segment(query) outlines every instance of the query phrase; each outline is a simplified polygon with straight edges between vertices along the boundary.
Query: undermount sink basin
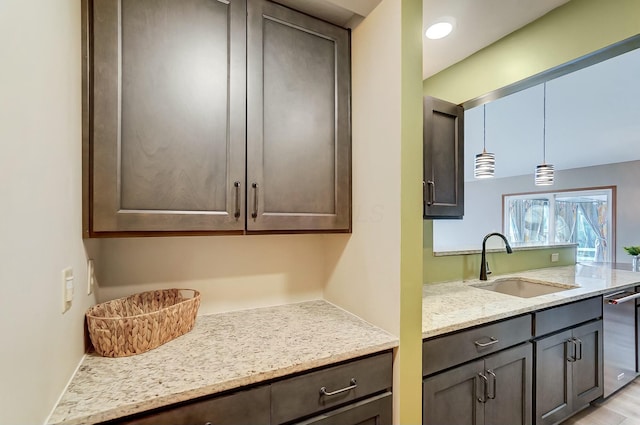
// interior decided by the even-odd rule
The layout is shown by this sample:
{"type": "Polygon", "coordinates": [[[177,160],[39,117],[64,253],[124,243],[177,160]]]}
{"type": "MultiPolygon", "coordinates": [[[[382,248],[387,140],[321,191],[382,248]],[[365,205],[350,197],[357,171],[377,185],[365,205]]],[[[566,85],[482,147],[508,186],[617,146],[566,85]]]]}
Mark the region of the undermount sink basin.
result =
{"type": "Polygon", "coordinates": [[[489,283],[484,283],[472,285],[477,288],[524,298],[529,298],[567,290],[575,288],[576,286],[556,284],[538,281],[517,277],[511,277],[509,278],[497,279],[489,283]]]}

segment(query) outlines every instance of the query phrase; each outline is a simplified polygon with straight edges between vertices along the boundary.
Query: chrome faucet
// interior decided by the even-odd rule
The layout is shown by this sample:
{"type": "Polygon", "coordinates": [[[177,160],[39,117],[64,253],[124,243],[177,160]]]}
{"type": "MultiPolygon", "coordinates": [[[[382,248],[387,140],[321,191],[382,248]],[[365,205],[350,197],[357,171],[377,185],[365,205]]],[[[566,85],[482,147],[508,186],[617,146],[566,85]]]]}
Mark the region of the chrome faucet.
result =
{"type": "Polygon", "coordinates": [[[486,235],[483,240],[482,245],[481,266],[480,271],[480,275],[479,280],[487,280],[487,272],[488,266],[486,258],[486,241],[492,236],[498,236],[504,240],[505,246],[507,254],[512,254],[512,249],[506,238],[503,234],[497,232],[493,232],[486,235]]]}

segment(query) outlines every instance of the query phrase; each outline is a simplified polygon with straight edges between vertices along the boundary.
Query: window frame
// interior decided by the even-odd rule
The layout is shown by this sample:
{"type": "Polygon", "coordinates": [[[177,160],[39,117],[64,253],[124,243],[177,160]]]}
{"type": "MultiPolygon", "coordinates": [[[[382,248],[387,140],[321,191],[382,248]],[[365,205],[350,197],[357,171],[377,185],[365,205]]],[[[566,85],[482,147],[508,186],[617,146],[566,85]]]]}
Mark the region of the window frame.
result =
{"type": "MultiPolygon", "coordinates": [[[[594,192],[604,192],[609,198],[611,219],[608,226],[609,238],[609,252],[612,264],[616,262],[616,238],[617,196],[617,186],[613,185],[609,186],[600,186],[564,189],[502,194],[502,232],[507,235],[506,223],[507,213],[505,206],[509,198],[517,197],[522,198],[537,198],[546,195],[550,202],[549,209],[549,217],[555,216],[555,200],[558,195],[565,196],[569,193],[576,196],[585,195],[594,195],[594,192]]],[[[535,245],[542,247],[550,247],[557,243],[553,242],[555,239],[555,220],[549,220],[548,227],[549,236],[547,244],[535,245]]]]}

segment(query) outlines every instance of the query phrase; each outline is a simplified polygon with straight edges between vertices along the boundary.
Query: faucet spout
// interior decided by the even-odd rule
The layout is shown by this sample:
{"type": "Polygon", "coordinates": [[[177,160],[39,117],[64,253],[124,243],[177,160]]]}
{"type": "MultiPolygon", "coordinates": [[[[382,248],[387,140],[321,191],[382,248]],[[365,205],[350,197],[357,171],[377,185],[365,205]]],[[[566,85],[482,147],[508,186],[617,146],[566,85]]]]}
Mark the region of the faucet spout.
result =
{"type": "Polygon", "coordinates": [[[483,240],[482,245],[481,264],[480,271],[480,275],[479,280],[487,280],[487,271],[486,248],[486,242],[490,237],[494,236],[498,236],[504,241],[507,254],[511,254],[513,252],[511,247],[506,237],[502,234],[497,232],[493,232],[486,235],[483,240]]]}

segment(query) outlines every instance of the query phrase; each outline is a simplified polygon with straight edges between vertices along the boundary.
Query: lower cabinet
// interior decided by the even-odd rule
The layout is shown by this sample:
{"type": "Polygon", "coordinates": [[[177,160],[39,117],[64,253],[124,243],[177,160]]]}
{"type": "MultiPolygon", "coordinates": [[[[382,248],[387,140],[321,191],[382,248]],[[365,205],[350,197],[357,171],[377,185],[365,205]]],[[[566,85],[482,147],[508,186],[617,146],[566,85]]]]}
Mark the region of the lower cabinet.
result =
{"type": "Polygon", "coordinates": [[[114,423],[125,425],[194,425],[198,424],[235,425],[247,425],[268,424],[270,420],[269,408],[270,398],[269,385],[248,390],[235,392],[231,394],[201,401],[190,402],[180,406],[175,407],[129,420],[119,421],[114,423]]]}
{"type": "Polygon", "coordinates": [[[476,425],[530,425],[532,414],[532,344],[526,343],[521,345],[499,352],[427,378],[423,381],[423,425],[471,424],[476,425]]]}
{"type": "Polygon", "coordinates": [[[640,305],[637,305],[636,310],[636,341],[637,345],[636,350],[636,371],[640,373],[640,305]]]}
{"type": "Polygon", "coordinates": [[[392,395],[390,391],[360,402],[351,404],[343,408],[337,409],[325,414],[320,415],[305,421],[296,423],[300,425],[390,425],[392,422],[392,395]]]}
{"type": "Polygon", "coordinates": [[[293,424],[336,425],[387,425],[392,423],[392,352],[389,351],[283,378],[262,386],[244,390],[240,389],[229,394],[183,403],[111,422],[108,424],[129,425],[160,425],[164,424],[179,425],[268,425],[293,424]]]}
{"type": "Polygon", "coordinates": [[[602,319],[548,336],[534,342],[536,358],[535,371],[535,425],[544,425],[555,424],[567,418],[599,397],[603,395],[602,356],[603,351],[602,342],[602,319]]]}
{"type": "MultiPolygon", "coordinates": [[[[557,425],[601,397],[604,391],[603,368],[603,346],[602,297],[597,296],[470,328],[423,340],[423,425],[557,425]]],[[[638,301],[637,321],[639,342],[640,338],[640,301],[638,301]]]]}

